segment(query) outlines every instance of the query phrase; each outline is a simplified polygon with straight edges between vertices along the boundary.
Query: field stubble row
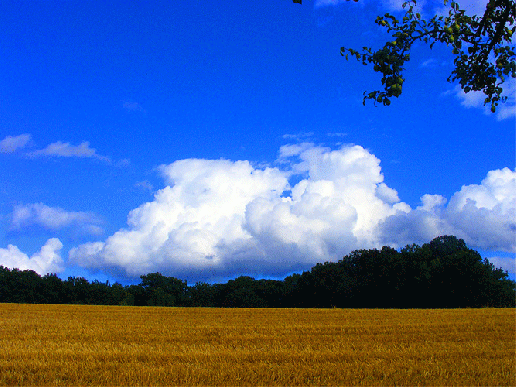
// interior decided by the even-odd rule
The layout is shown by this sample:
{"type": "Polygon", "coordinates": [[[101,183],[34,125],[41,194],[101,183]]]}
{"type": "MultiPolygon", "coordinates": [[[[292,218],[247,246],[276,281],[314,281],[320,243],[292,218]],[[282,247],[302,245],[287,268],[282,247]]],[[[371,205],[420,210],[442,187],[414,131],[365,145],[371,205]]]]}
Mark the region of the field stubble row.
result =
{"type": "Polygon", "coordinates": [[[0,384],[5,385],[420,385],[515,385],[515,309],[392,310],[370,309],[220,309],[196,308],[106,307],[98,306],[1,304],[0,309],[0,384]]]}

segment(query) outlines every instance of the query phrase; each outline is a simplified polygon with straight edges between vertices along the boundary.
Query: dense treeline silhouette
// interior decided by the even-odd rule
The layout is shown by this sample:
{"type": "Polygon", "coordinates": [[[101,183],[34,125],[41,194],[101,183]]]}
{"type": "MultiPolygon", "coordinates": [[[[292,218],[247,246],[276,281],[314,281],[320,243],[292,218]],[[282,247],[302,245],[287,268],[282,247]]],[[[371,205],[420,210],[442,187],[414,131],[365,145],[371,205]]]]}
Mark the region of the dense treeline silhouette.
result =
{"type": "Polygon", "coordinates": [[[301,274],[294,274],[282,280],[256,280],[252,277],[242,276],[223,284],[197,283],[193,286],[187,286],[187,282],[157,273],[142,275],[140,284],[127,286],[96,281],[90,282],[83,278],[71,277],[64,281],[52,273],[42,277],[33,271],[10,269],[0,266],[0,302],[10,303],[73,304],[206,307],[286,307],[399,308],[509,307],[516,307],[515,289],[516,283],[508,278],[508,273],[496,268],[477,252],[468,248],[464,241],[453,236],[441,236],[422,246],[410,245],[398,251],[389,247],[380,249],[354,251],[339,261],[320,264],[301,274]]]}

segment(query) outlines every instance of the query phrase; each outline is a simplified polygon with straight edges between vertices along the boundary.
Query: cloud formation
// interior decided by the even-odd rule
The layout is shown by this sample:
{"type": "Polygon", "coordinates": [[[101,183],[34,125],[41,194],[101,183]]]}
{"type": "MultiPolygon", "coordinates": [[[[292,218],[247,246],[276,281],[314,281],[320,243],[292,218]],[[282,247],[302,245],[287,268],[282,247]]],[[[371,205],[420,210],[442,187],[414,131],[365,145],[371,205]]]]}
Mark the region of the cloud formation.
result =
{"type": "Polygon", "coordinates": [[[12,214],[11,229],[16,230],[20,230],[27,227],[37,226],[53,231],[64,228],[69,228],[73,227],[74,231],[82,234],[101,235],[103,231],[100,226],[102,223],[101,219],[92,213],[80,212],[69,212],[57,207],[50,207],[42,203],[32,203],[34,204],[18,205],[15,206],[12,214]]]}
{"type": "Polygon", "coordinates": [[[454,234],[464,239],[471,247],[515,251],[516,173],[507,168],[490,172],[480,185],[463,186],[448,202],[440,195],[424,195],[420,206],[414,209],[399,200],[397,192],[383,182],[379,159],[360,146],[347,145],[335,150],[310,144],[297,144],[281,147],[279,167],[257,168],[247,161],[188,159],[159,167],[168,186],[156,192],[153,200],[131,211],[128,217],[128,227],[120,230],[103,242],[86,243],[70,250],[69,257],[71,262],[87,268],[111,268],[124,271],[129,278],[156,271],[183,278],[204,280],[241,274],[282,276],[289,272],[306,269],[318,262],[337,260],[354,249],[379,247],[383,244],[403,246],[414,242],[423,243],[439,235],[454,234]]]}
{"type": "Polygon", "coordinates": [[[57,142],[49,144],[46,148],[29,153],[29,156],[34,157],[40,157],[44,156],[53,157],[68,157],[91,158],[95,158],[99,160],[107,162],[111,162],[110,158],[108,157],[97,154],[95,149],[90,147],[89,142],[85,141],[78,146],[74,146],[69,143],[64,143],[58,140],[57,142]]]}
{"type": "MultiPolygon", "coordinates": [[[[130,159],[124,159],[114,162],[109,157],[98,154],[94,148],[91,148],[88,141],[83,141],[80,145],[74,146],[67,142],[58,141],[48,145],[48,146],[43,149],[25,153],[25,156],[33,158],[40,157],[61,157],[70,158],[74,157],[81,158],[93,158],[120,167],[125,167],[130,164],[130,159]]],[[[17,150],[25,147],[32,140],[32,136],[29,134],[24,134],[17,136],[6,136],[0,143],[0,153],[13,153],[17,150]]]]}
{"type": "Polygon", "coordinates": [[[396,214],[389,217],[379,226],[383,235],[382,241],[398,246],[402,246],[409,243],[426,241],[438,234],[454,235],[465,240],[469,245],[486,250],[516,252],[516,171],[505,168],[501,170],[490,171],[480,185],[475,184],[464,186],[454,194],[448,204],[445,198],[439,195],[426,195],[422,197],[422,204],[414,210],[406,211],[400,211],[396,214]]]}
{"type": "MultiPolygon", "coordinates": [[[[510,77],[502,86],[504,90],[503,95],[508,97],[504,103],[500,103],[496,111],[496,116],[499,121],[505,119],[516,117],[516,80],[510,77]]],[[[486,115],[491,115],[491,104],[484,105],[484,101],[486,97],[484,93],[480,91],[472,91],[465,93],[458,84],[453,90],[457,98],[461,101],[461,105],[467,108],[479,108],[483,109],[486,115]]]]}
{"type": "Polygon", "coordinates": [[[27,145],[31,139],[31,134],[23,134],[18,136],[8,136],[3,139],[0,143],[0,153],[14,153],[17,149],[21,149],[27,145]]]}
{"type": "Polygon", "coordinates": [[[21,270],[33,270],[39,274],[44,275],[48,273],[58,273],[64,270],[63,261],[60,255],[60,251],[63,246],[59,239],[53,238],[47,241],[43,247],[42,245],[40,252],[36,253],[30,257],[26,254],[20,251],[16,246],[8,245],[7,249],[0,248],[0,265],[11,269],[13,268],[17,268],[21,270]]]}
{"type": "Polygon", "coordinates": [[[168,185],[156,193],[153,202],[147,203],[132,211],[128,217],[129,229],[122,229],[103,242],[86,244],[70,251],[70,259],[86,267],[101,267],[105,265],[121,267],[130,277],[153,271],[169,272],[179,270],[225,270],[226,261],[240,252],[246,257],[257,253],[251,236],[244,228],[246,206],[260,196],[270,201],[274,197],[279,197],[288,184],[287,178],[284,173],[274,168],[256,169],[247,161],[187,159],[159,167],[168,185]]]}

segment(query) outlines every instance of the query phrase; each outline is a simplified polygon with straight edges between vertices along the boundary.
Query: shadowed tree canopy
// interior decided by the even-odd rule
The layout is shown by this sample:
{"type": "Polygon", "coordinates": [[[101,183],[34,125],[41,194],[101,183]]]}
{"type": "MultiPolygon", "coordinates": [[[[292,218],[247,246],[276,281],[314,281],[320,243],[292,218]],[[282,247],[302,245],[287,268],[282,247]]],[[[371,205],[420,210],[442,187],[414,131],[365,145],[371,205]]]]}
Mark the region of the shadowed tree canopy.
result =
{"type": "MultiPolygon", "coordinates": [[[[389,106],[392,98],[401,96],[404,80],[403,74],[405,63],[410,60],[410,51],[414,43],[419,42],[428,43],[431,48],[438,42],[450,46],[454,55],[454,69],[448,78],[449,82],[457,81],[464,92],[481,91],[485,96],[484,105],[490,104],[493,114],[500,102],[505,102],[508,96],[503,96],[503,84],[509,77],[516,78],[516,56],[512,36],[516,29],[516,4],[514,0],[490,0],[483,15],[468,16],[456,1],[443,0],[448,9],[447,15],[436,15],[426,20],[416,9],[416,0],[408,0],[403,5],[405,14],[400,20],[388,13],[383,16],[378,16],[375,21],[379,26],[386,28],[392,39],[385,43],[383,47],[375,51],[370,47],[364,47],[360,50],[342,47],[340,54],[348,59],[354,57],[365,65],[372,64],[375,72],[381,73],[382,89],[364,93],[364,104],[367,99],[389,106]]],[[[292,1],[301,4],[301,0],[292,1]]]]}

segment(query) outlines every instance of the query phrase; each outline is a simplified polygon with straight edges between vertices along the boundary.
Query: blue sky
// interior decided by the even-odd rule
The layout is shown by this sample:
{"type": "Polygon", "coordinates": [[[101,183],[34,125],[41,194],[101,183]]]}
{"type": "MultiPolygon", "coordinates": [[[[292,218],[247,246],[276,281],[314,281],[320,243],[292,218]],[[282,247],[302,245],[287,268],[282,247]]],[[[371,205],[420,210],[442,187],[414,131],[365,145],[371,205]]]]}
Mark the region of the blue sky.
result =
{"type": "MultiPolygon", "coordinates": [[[[399,15],[402,1],[305,1],[302,6],[289,0],[212,2],[199,0],[166,2],[37,1],[3,1],[0,8],[0,265],[73,276],[130,283],[148,272],[158,272],[186,280],[214,282],[244,274],[259,277],[279,277],[304,270],[319,262],[337,260],[354,249],[424,243],[439,235],[455,234],[498,266],[514,273],[516,197],[514,81],[506,85],[510,99],[495,115],[487,112],[479,95],[461,93],[455,84],[446,83],[454,62],[449,47],[417,45],[407,66],[403,94],[388,107],[362,106],[362,92],[378,89],[380,78],[371,68],[342,58],[339,47],[381,46],[388,37],[373,21],[386,11],[399,15]]],[[[481,12],[487,1],[468,0],[460,3],[471,13],[481,12]]],[[[425,16],[439,11],[442,2],[427,0],[421,10],[425,16]]]]}

